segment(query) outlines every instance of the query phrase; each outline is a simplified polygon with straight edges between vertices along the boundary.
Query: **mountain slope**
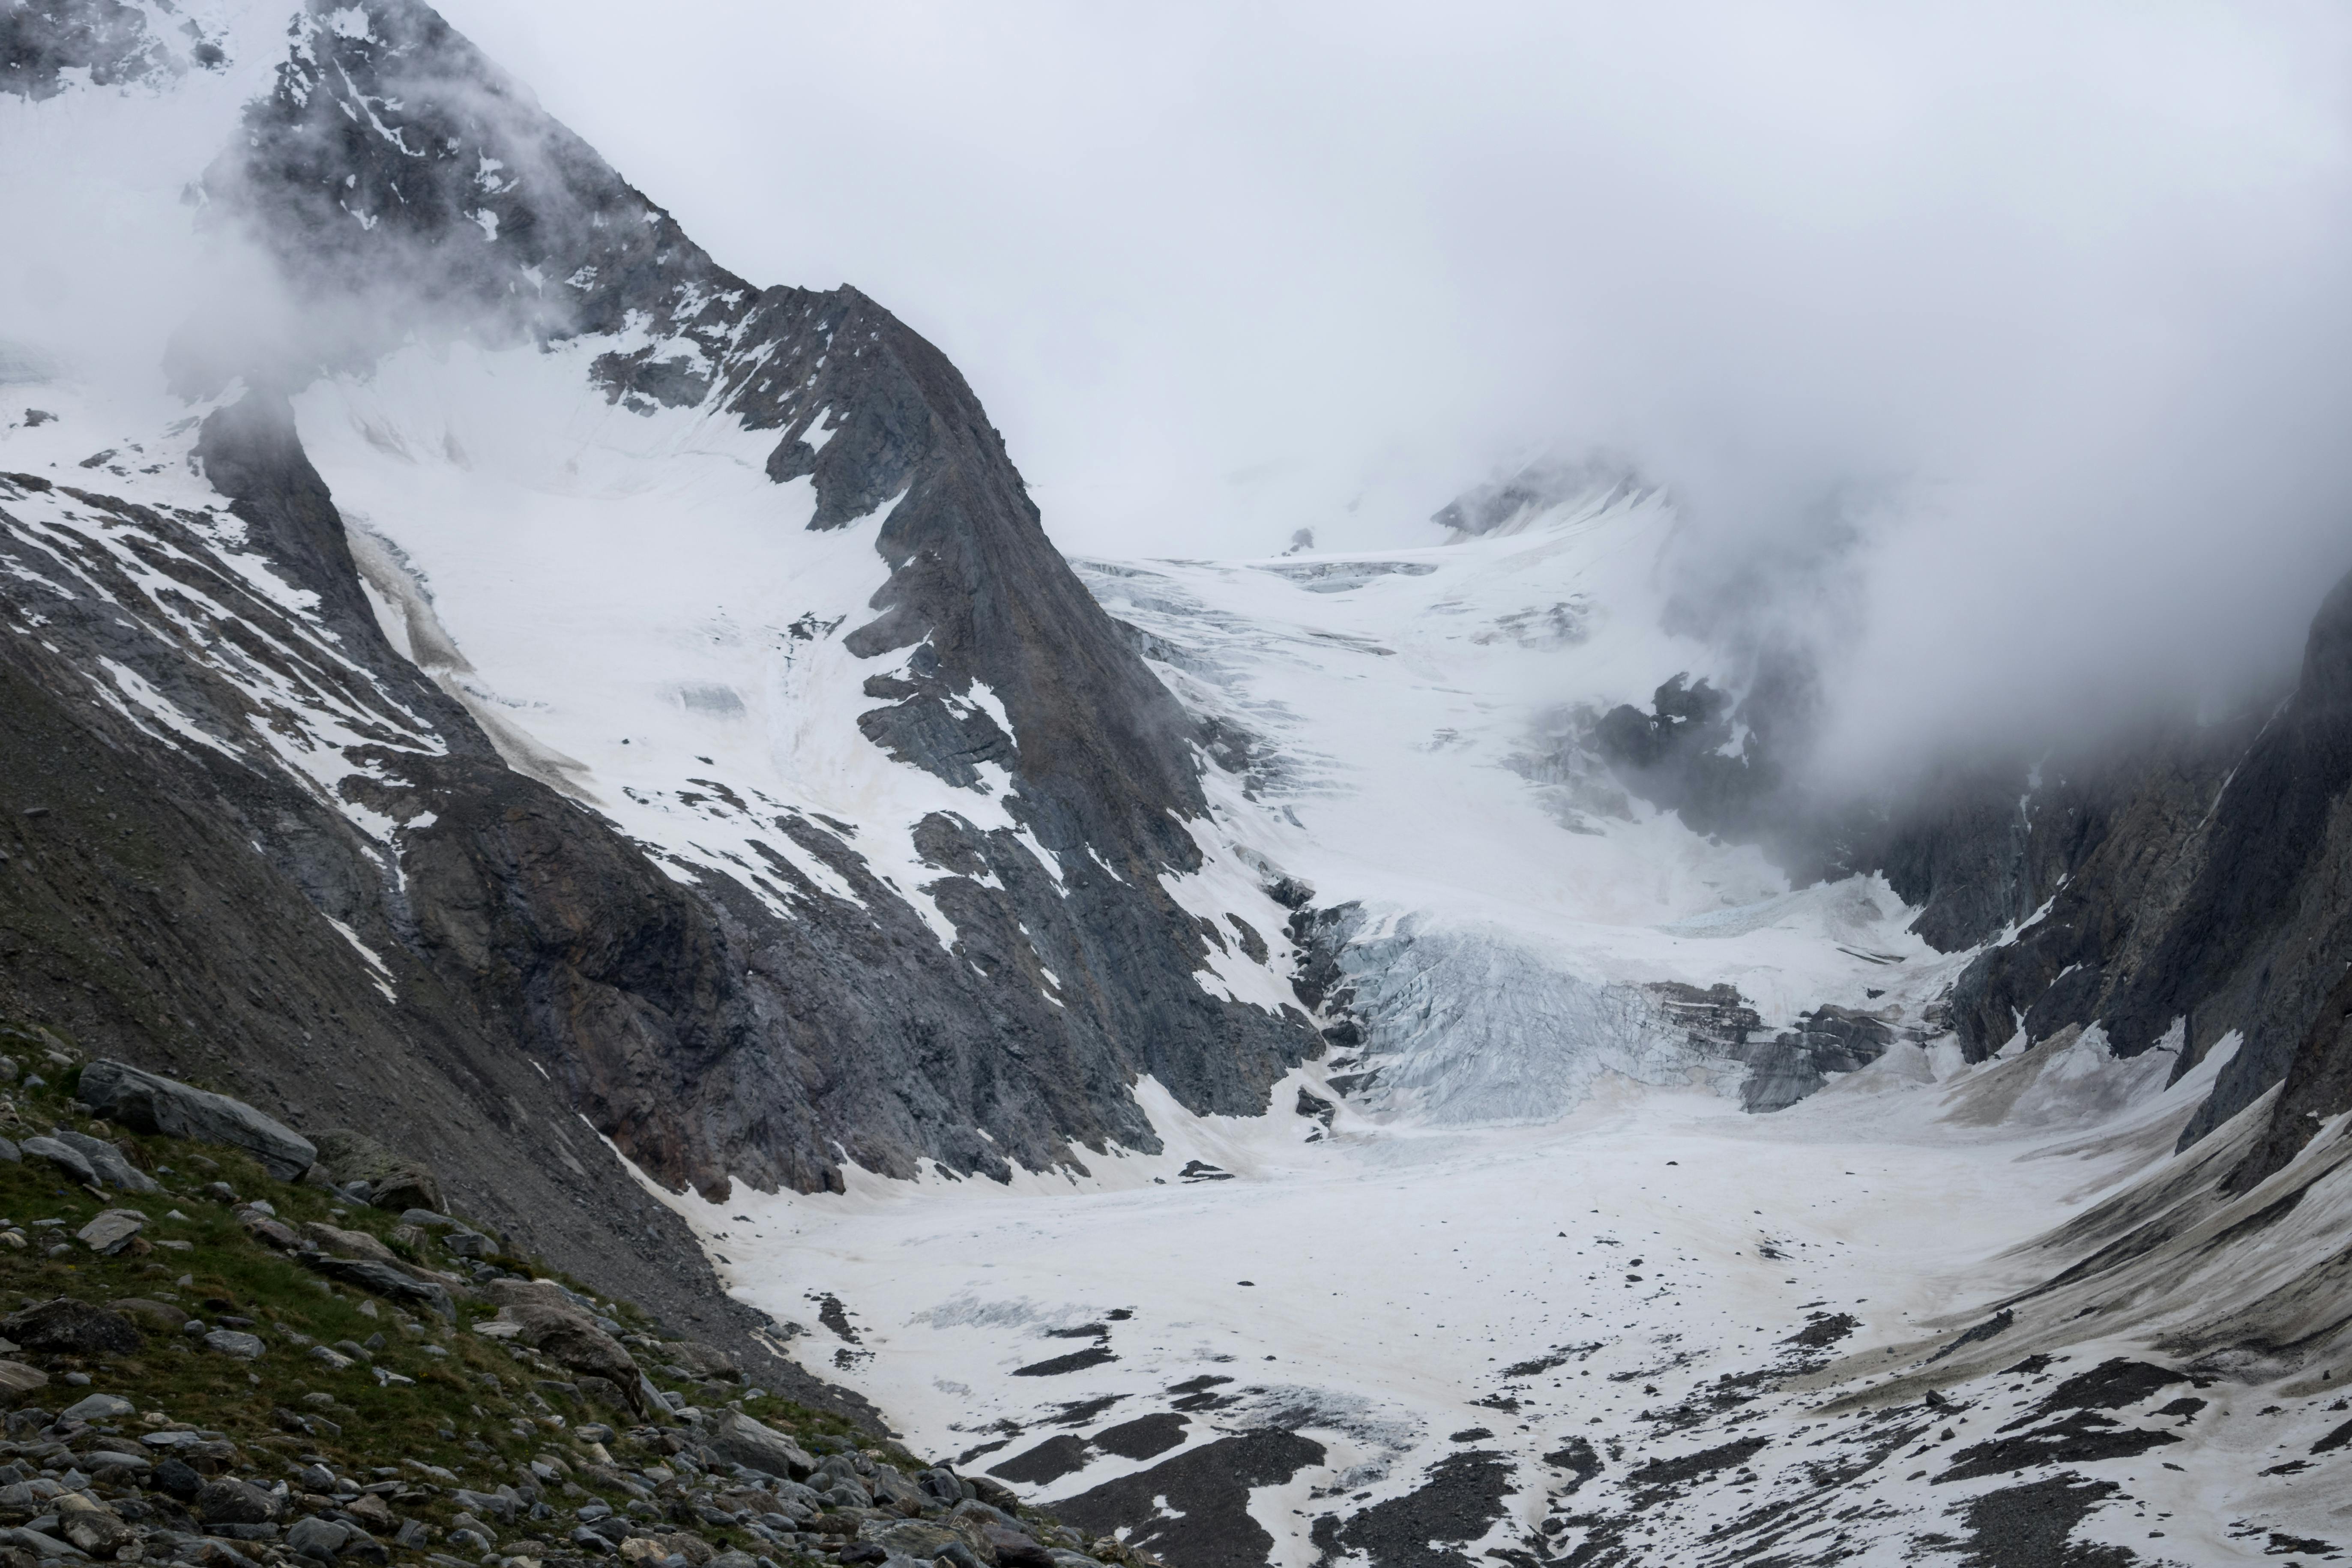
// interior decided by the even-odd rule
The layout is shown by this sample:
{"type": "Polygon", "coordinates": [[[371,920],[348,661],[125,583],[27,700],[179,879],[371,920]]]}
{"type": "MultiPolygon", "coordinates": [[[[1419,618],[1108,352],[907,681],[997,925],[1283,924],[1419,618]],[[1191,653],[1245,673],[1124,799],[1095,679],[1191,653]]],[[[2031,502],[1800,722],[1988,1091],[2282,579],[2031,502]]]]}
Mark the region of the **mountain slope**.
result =
{"type": "MultiPolygon", "coordinates": [[[[0,881],[1,1004],[114,1055],[203,1074],[308,1126],[356,1123],[436,1159],[474,1207],[553,1258],[645,1300],[757,1326],[713,1294],[709,1267],[613,1154],[668,1185],[839,1185],[843,1165],[987,1174],[1079,1164],[1078,1150],[1155,1144],[1134,1089],[1147,1076],[1197,1110],[1250,1113],[1316,1040],[1278,981],[1282,943],[1238,973],[1233,932],[1171,893],[1202,866],[1192,727],[1059,558],[972,392],[934,348],[856,291],[756,290],[724,271],[424,5],[310,6],[281,44],[268,24],[173,46],[171,9],[51,0],[6,11],[16,116],[114,113],[98,49],[147,51],[135,90],[163,97],[286,50],[268,89],[208,152],[176,138],[155,159],[201,157],[207,230],[267,257],[281,286],[152,345],[173,388],[81,376],[31,352],[8,360],[26,405],[0,428],[0,598],[17,734],[5,808],[23,847],[0,881]],[[614,597],[569,619],[531,616],[531,586],[614,597]],[[510,550],[499,572],[468,584],[445,552],[510,550]],[[94,825],[104,808],[139,825],[136,861],[94,825]]],[[[1271,931],[1284,911],[1244,882],[1250,914],[1271,931]]]]}

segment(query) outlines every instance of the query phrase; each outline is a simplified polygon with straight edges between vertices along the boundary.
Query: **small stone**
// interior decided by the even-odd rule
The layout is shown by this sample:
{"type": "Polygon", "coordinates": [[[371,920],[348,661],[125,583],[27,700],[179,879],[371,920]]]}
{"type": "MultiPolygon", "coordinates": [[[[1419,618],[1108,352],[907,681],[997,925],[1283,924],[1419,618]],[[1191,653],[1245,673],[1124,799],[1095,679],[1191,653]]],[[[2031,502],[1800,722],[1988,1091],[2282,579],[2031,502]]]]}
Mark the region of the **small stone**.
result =
{"type": "Polygon", "coordinates": [[[264,1342],[254,1334],[230,1330],[216,1330],[205,1335],[203,1342],[208,1349],[236,1359],[254,1360],[263,1354],[266,1348],[264,1342]]]}

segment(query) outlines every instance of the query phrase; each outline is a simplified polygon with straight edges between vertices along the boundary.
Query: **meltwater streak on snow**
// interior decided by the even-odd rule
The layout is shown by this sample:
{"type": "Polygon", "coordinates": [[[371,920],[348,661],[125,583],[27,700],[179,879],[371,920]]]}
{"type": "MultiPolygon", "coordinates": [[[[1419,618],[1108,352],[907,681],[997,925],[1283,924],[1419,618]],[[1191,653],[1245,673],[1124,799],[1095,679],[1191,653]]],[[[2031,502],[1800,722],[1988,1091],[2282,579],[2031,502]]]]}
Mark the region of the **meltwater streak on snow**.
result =
{"type": "MultiPolygon", "coordinates": [[[[645,415],[615,406],[593,389],[586,366],[597,354],[636,345],[605,338],[543,350],[403,349],[366,376],[320,383],[296,403],[304,444],[341,505],[397,555],[443,651],[417,650],[422,664],[485,721],[511,759],[613,818],[683,880],[698,869],[733,878],[789,916],[791,899],[769,867],[774,855],[833,897],[855,897],[843,877],[774,826],[782,813],[824,816],[860,826],[852,847],[952,945],[956,933],[922,889],[940,874],[915,856],[907,830],[933,810],[955,814],[984,829],[1006,827],[1007,776],[996,769],[988,793],[961,789],[892,760],[857,730],[865,681],[904,662],[853,658],[841,640],[874,616],[870,602],[889,574],[874,543],[886,511],[834,531],[809,531],[815,498],[806,479],[778,486],[763,471],[775,433],[747,431],[734,416],[669,408],[645,415]]],[[[378,584],[372,599],[395,644],[414,649],[419,617],[378,584]]]]}

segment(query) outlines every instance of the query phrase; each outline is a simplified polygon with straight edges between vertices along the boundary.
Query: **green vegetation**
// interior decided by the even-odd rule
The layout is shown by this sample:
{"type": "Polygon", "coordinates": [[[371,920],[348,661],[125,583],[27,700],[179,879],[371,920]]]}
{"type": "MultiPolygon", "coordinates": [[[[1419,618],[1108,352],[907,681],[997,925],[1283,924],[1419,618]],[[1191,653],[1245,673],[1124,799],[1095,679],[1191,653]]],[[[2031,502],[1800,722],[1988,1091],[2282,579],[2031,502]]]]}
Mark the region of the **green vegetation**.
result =
{"type": "MultiPolygon", "coordinates": [[[[842,1420],[751,1386],[706,1347],[669,1340],[632,1303],[605,1300],[530,1258],[456,1258],[435,1232],[317,1184],[279,1182],[236,1149],[137,1135],[93,1119],[71,1097],[73,1045],[49,1032],[0,1023],[0,1135],[17,1142],[58,1131],[100,1138],[160,1185],[152,1194],[87,1187],[34,1152],[0,1165],[0,1316],[63,1297],[110,1310],[138,1331],[137,1351],[87,1354],[7,1346],[0,1353],[47,1373],[48,1384],[17,1395],[0,1455],[20,1475],[71,1476],[95,1449],[152,1458],[159,1468],[125,1490],[94,1480],[84,1494],[128,1521],[166,1531],[146,1552],[194,1540],[194,1521],[158,1493],[165,1457],[187,1455],[199,1471],[269,1484],[291,1477],[283,1524],[309,1512],[366,1527],[351,1550],[536,1558],[610,1552],[651,1560],[737,1551],[778,1561],[839,1553],[868,1521],[941,1518],[951,1510],[877,1468],[911,1475],[923,1464],[842,1420]],[[687,1413],[625,1407],[614,1384],[572,1373],[517,1340],[495,1303],[467,1287],[476,1279],[556,1279],[687,1413]],[[700,1440],[726,1409],[750,1415],[814,1455],[854,1455],[877,1507],[761,1491],[700,1440]],[[383,1298],[307,1266],[294,1248],[318,1243],[346,1255],[365,1246],[306,1226],[371,1237],[413,1273],[450,1282],[456,1322],[421,1303],[383,1298]],[[118,1254],[101,1257],[76,1235],[106,1210],[136,1210],[145,1224],[118,1254]],[[66,1426],[55,1415],[92,1393],[131,1400],[136,1413],[66,1426]],[[578,1533],[605,1510],[640,1540],[582,1542],[578,1533]],[[488,1526],[479,1499],[504,1487],[508,1515],[488,1526]],[[188,1434],[178,1447],[143,1441],[169,1431],[188,1434]],[[460,1535],[478,1528],[496,1546],[460,1535]]],[[[1034,1514],[1024,1527],[1065,1552],[1081,1542],[1034,1514]]],[[[0,1489],[0,1528],[26,1523],[38,1501],[10,1510],[0,1489]]],[[[285,1556],[278,1545],[247,1541],[228,1545],[264,1562],[285,1556]]],[[[1138,1561],[1108,1542],[1096,1543],[1099,1558],[1138,1561]]]]}

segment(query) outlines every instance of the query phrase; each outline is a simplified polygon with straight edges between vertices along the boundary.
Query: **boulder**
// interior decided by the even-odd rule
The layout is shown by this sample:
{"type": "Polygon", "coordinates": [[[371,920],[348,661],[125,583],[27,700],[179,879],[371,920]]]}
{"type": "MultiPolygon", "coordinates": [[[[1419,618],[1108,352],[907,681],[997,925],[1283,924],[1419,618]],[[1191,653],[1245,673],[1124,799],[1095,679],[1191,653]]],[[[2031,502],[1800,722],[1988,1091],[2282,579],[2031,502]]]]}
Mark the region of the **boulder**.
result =
{"type": "Polygon", "coordinates": [[[45,1160],[77,1183],[93,1187],[99,1184],[99,1174],[83,1154],[56,1138],[37,1136],[22,1141],[20,1148],[24,1155],[45,1160]]]}
{"type": "Polygon", "coordinates": [[[930,1500],[916,1483],[898,1469],[878,1464],[874,1474],[869,1479],[870,1488],[877,1504],[895,1507],[906,1511],[919,1511],[930,1500]]]}
{"type": "Polygon", "coordinates": [[[110,1420],[135,1414],[136,1407],[132,1401],[111,1394],[100,1393],[90,1394],[66,1408],[58,1417],[59,1421],[88,1423],[110,1420]]]}
{"type": "Polygon", "coordinates": [[[728,1460],[793,1481],[805,1481],[816,1469],[816,1460],[789,1437],[735,1410],[721,1411],[704,1434],[704,1441],[728,1460]]]}
{"type": "Polygon", "coordinates": [[[241,1149],[257,1158],[272,1176],[283,1181],[298,1181],[317,1159],[317,1150],[308,1140],[247,1104],[109,1059],[99,1059],[84,1068],[76,1090],[78,1098],[95,1113],[145,1135],[165,1135],[241,1149]]]}
{"type": "Polygon", "coordinates": [[[255,1360],[264,1353],[266,1346],[261,1339],[250,1333],[229,1330],[215,1330],[204,1335],[202,1342],[212,1351],[236,1359],[255,1360]]]}
{"type": "Polygon", "coordinates": [[[304,1245],[300,1236],[282,1222],[257,1208],[248,1207],[238,1211],[236,1217],[241,1226],[255,1238],[280,1251],[299,1251],[304,1245]]]}
{"type": "Polygon", "coordinates": [[[47,1373],[34,1367],[12,1360],[0,1360],[0,1408],[14,1409],[29,1395],[47,1386],[48,1380],[47,1373]]]}
{"type": "Polygon", "coordinates": [[[177,1332],[186,1321],[189,1314],[176,1306],[147,1299],[130,1298],[112,1300],[108,1305],[110,1310],[127,1318],[164,1331],[177,1332]]]}
{"type": "Polygon", "coordinates": [[[859,1529],[858,1539],[882,1547],[887,1552],[901,1554],[927,1563],[950,1548],[965,1545],[962,1536],[943,1525],[914,1520],[895,1521],[867,1520],[859,1529]]]}
{"type": "Polygon", "coordinates": [[[76,1233],[76,1238],[100,1256],[114,1256],[129,1248],[144,1226],[147,1217],[138,1211],[126,1209],[103,1210],[76,1233]]]}
{"type": "Polygon", "coordinates": [[[297,1521],[289,1530],[284,1539],[287,1547],[299,1555],[330,1562],[341,1552],[352,1535],[351,1528],[343,1524],[312,1516],[297,1521]]]}
{"type": "Polygon", "coordinates": [[[79,1554],[79,1549],[58,1538],[26,1528],[0,1529],[0,1546],[7,1546],[29,1553],[45,1562],[64,1560],[79,1554]]]}
{"type": "Polygon", "coordinates": [[[504,1524],[511,1524],[517,1517],[520,1507],[519,1496],[507,1489],[491,1494],[459,1488],[451,1489],[449,1496],[458,1508],[486,1519],[495,1519],[504,1524]]]}
{"type": "Polygon", "coordinates": [[[300,1254],[301,1263],[316,1271],[389,1299],[423,1304],[447,1321],[456,1321],[455,1303],[446,1287],[437,1282],[420,1279],[394,1265],[361,1258],[338,1258],[316,1251],[300,1254]]]}
{"type": "Polygon", "coordinates": [[[25,1309],[0,1321],[0,1333],[26,1349],[47,1352],[91,1355],[135,1353],[142,1346],[137,1330],[121,1316],[74,1299],[62,1297],[25,1309]]]}
{"type": "Polygon", "coordinates": [[[1024,1531],[1001,1525],[982,1525],[981,1533],[993,1550],[998,1568],[1055,1568],[1048,1549],[1024,1531]]]}
{"type": "Polygon", "coordinates": [[[584,1377],[603,1378],[615,1385],[625,1397],[637,1393],[641,1376],[626,1349],[598,1328],[587,1313],[574,1305],[551,1282],[500,1281],[493,1281],[487,1293],[502,1303],[495,1322],[517,1325],[511,1337],[584,1377]]]}
{"type": "Polygon", "coordinates": [[[232,1524],[265,1524],[276,1520],[281,1504],[276,1494],[250,1483],[231,1478],[223,1478],[205,1482],[196,1495],[194,1511],[205,1525],[232,1524]]]}
{"type": "Polygon", "coordinates": [[[698,1378],[740,1382],[743,1374],[728,1355],[715,1347],[698,1342],[687,1341],[665,1343],[661,1352],[698,1378]]]}
{"type": "Polygon", "coordinates": [[[321,1133],[316,1142],[319,1159],[330,1168],[340,1184],[364,1182],[370,1186],[368,1200],[374,1207],[400,1212],[413,1207],[438,1211],[444,1203],[433,1173],[420,1162],[399,1155],[365,1134],[348,1130],[335,1130],[321,1133]]]}
{"type": "Polygon", "coordinates": [[[178,1457],[167,1457],[156,1462],[151,1477],[152,1484],[158,1489],[184,1503],[191,1503],[200,1497],[205,1482],[200,1472],[178,1457]]]}
{"type": "Polygon", "coordinates": [[[138,1537],[135,1531],[121,1518],[80,1493],[68,1493],[57,1500],[59,1534],[76,1548],[94,1558],[110,1558],[138,1537]]]}
{"type": "Polygon", "coordinates": [[[452,1255],[474,1260],[482,1260],[495,1256],[499,1249],[496,1242],[488,1237],[461,1226],[450,1229],[442,1238],[442,1244],[452,1255]]]}
{"type": "Polygon", "coordinates": [[[105,1184],[123,1191],[148,1194],[161,1192],[161,1184],[131,1163],[121,1149],[107,1141],[77,1131],[59,1130],[53,1136],[83,1155],[105,1184]]]}
{"type": "Polygon", "coordinates": [[[385,1244],[367,1233],[341,1228],[320,1222],[306,1222],[300,1227],[302,1235],[323,1250],[339,1257],[368,1259],[398,1267],[401,1260],[385,1244]]]}

